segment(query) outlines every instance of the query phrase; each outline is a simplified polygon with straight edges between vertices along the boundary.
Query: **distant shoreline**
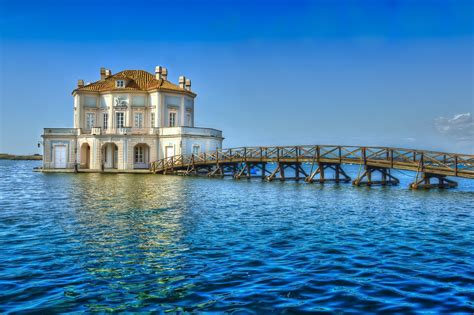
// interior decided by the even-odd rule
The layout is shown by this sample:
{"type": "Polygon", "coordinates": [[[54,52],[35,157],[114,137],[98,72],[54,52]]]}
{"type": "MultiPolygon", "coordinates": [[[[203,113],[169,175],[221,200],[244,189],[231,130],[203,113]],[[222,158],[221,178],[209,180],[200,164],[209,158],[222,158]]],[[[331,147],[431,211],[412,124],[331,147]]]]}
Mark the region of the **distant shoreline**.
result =
{"type": "Polygon", "coordinates": [[[0,153],[0,160],[38,160],[42,160],[42,155],[37,154],[31,155],[16,155],[0,153]]]}

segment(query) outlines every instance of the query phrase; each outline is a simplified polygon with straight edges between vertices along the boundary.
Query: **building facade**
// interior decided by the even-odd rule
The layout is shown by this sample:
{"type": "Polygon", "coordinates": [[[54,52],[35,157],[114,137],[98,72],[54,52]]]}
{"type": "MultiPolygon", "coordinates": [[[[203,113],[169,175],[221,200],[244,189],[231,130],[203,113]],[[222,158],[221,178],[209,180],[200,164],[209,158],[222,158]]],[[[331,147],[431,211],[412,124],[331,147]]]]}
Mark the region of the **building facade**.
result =
{"type": "Polygon", "coordinates": [[[101,68],[99,81],[87,84],[82,80],[78,80],[77,88],[71,93],[74,99],[74,128],[45,128],[43,135],[43,170],[63,169],[94,170],[127,170],[148,169],[150,163],[159,159],[176,155],[213,151],[222,147],[223,136],[220,130],[195,127],[195,93],[191,91],[191,81],[180,75],[178,85],[169,82],[167,68],[157,66],[154,74],[141,70],[125,70],[113,75],[109,69],[101,68]]]}

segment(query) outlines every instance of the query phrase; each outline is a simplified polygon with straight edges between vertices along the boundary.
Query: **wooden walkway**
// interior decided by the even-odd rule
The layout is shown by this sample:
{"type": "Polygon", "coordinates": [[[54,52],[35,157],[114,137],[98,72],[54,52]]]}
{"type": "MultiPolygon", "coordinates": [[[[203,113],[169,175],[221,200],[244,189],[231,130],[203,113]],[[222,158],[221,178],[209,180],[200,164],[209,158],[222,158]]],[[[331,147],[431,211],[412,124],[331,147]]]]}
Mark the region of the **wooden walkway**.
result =
{"type": "Polygon", "coordinates": [[[459,154],[386,147],[368,147],[324,145],[314,145],[312,146],[252,147],[225,149],[194,155],[177,155],[159,160],[150,164],[150,169],[153,173],[168,174],[217,176],[217,177],[230,176],[236,179],[258,177],[268,181],[277,180],[303,180],[310,183],[315,182],[323,183],[328,181],[347,182],[352,181],[342,167],[347,164],[360,165],[359,173],[352,183],[356,185],[395,185],[400,182],[390,171],[394,169],[416,172],[416,177],[410,188],[447,188],[456,187],[457,183],[446,176],[474,179],[474,155],[459,154]]]}

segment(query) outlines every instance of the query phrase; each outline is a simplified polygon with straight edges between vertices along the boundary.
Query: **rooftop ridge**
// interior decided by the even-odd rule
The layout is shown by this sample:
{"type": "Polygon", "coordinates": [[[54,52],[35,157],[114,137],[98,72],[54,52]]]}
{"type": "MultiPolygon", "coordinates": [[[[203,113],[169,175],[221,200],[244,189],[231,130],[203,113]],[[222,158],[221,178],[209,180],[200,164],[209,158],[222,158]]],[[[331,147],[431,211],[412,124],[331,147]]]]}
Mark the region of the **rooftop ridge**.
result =
{"type": "Polygon", "coordinates": [[[195,98],[196,94],[177,85],[168,80],[162,79],[158,79],[151,73],[145,70],[133,70],[125,69],[109,76],[86,85],[80,86],[73,90],[73,93],[80,91],[100,92],[121,90],[128,91],[148,91],[156,89],[161,89],[169,91],[174,91],[187,94],[195,98]],[[115,86],[115,79],[124,79],[128,80],[125,87],[119,88],[115,86]]]}

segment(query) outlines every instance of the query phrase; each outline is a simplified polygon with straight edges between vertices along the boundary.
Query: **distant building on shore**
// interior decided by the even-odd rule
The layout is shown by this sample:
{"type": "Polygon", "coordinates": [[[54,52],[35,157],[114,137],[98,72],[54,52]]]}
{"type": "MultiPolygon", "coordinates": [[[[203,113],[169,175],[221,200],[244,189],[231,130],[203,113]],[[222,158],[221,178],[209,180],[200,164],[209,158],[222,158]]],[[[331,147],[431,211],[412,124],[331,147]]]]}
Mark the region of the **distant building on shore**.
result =
{"type": "Polygon", "coordinates": [[[144,70],[125,70],[113,75],[109,69],[100,68],[100,80],[93,83],[84,84],[84,80],[78,80],[77,88],[72,92],[74,100],[74,128],[45,128],[43,136],[43,169],[82,169],[100,170],[105,169],[130,170],[148,168],[150,162],[166,157],[182,154],[198,153],[215,150],[222,147],[223,136],[220,130],[195,127],[195,107],[194,100],[196,95],[191,89],[191,81],[180,75],[178,85],[168,81],[168,72],[166,68],[157,65],[154,75],[144,70]]]}

